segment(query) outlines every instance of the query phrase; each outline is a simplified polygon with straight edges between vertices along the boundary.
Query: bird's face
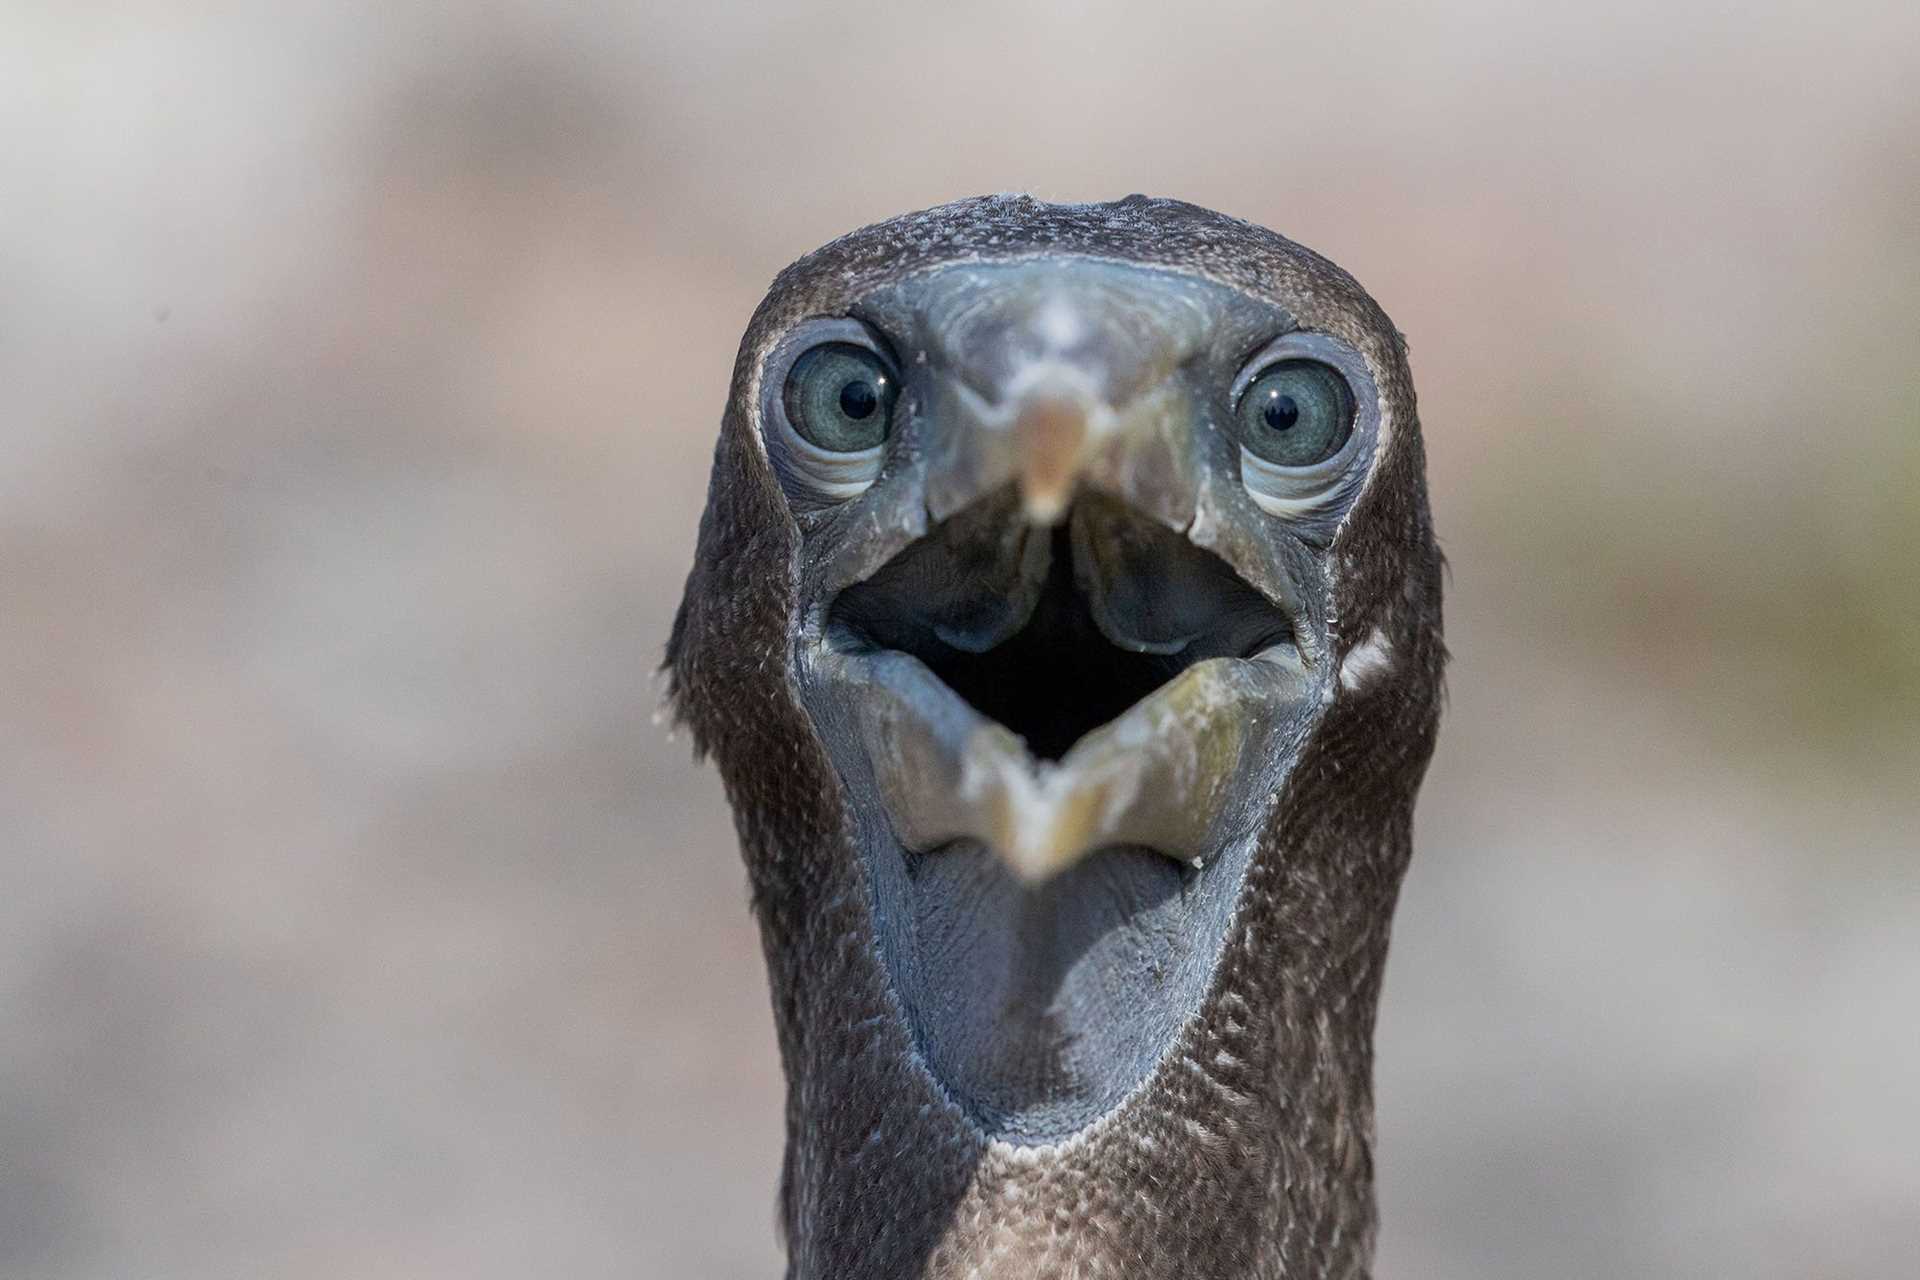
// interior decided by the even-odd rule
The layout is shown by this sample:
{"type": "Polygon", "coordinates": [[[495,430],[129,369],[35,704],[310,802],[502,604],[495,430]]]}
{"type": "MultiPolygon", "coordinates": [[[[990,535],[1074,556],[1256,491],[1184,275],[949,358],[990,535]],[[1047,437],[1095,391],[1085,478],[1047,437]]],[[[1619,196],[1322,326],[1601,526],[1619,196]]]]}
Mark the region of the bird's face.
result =
{"type": "Polygon", "coordinates": [[[743,348],[734,405],[750,444],[739,464],[762,478],[788,525],[783,651],[772,655],[825,756],[872,923],[872,943],[921,1062],[982,1133],[1024,1144],[1056,1142],[1110,1113],[1162,1062],[1181,1027],[1202,1010],[1264,836],[1275,827],[1302,749],[1339,701],[1393,662],[1391,628],[1340,642],[1341,535],[1393,440],[1405,374],[1397,340],[1365,296],[1317,258],[1249,280],[1204,264],[1067,245],[920,247],[900,271],[855,265],[769,300],[743,348]]]}

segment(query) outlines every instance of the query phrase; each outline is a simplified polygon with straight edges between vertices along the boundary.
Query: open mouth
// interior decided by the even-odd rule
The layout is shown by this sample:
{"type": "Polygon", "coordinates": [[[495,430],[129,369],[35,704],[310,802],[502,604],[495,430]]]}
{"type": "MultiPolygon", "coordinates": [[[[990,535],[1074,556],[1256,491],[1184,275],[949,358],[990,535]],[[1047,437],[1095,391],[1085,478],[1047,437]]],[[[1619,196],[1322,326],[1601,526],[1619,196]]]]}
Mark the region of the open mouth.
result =
{"type": "Polygon", "coordinates": [[[955,514],[825,604],[803,641],[805,693],[870,826],[863,839],[884,957],[925,1061],[987,1130],[1020,1142],[1056,1141],[1110,1108],[1152,1066],[1204,989],[1233,912],[1257,832],[1320,701],[1320,673],[1302,661],[1294,620],[1214,552],[1109,496],[1082,495],[1053,527],[1027,521],[1013,493],[999,490],[955,514]]]}
{"type": "Polygon", "coordinates": [[[1089,497],[1057,527],[1037,527],[1017,518],[1007,495],[960,514],[836,598],[827,615],[830,641],[845,652],[901,651],[914,657],[978,713],[1013,732],[1037,761],[1056,762],[1077,742],[1208,657],[1254,658],[1292,648],[1290,621],[1219,558],[1111,500],[1089,497]]]}
{"type": "Polygon", "coordinates": [[[1216,555],[1111,498],[1083,496],[1056,527],[1035,526],[1021,517],[1013,494],[1002,491],[957,514],[830,601],[824,618],[825,668],[830,680],[859,680],[868,696],[851,700],[895,833],[908,850],[920,853],[966,837],[983,841],[1029,881],[1042,880],[1099,847],[1129,845],[1198,865],[1249,821],[1254,797],[1242,787],[1272,745],[1282,709],[1300,700],[1307,682],[1290,618],[1216,555]]]}
{"type": "MultiPolygon", "coordinates": [[[[1037,760],[1058,761],[1079,738],[1115,717],[1188,666],[1183,654],[1130,650],[1111,643],[1096,627],[1089,599],[1074,581],[1070,535],[1065,525],[1050,530],[1022,528],[1020,535],[1045,547],[1048,564],[1024,620],[1011,608],[1006,613],[1019,627],[1003,640],[928,619],[923,610],[944,603],[915,597],[913,566],[899,561],[841,595],[829,615],[837,639],[851,649],[892,649],[911,654],[974,709],[1017,734],[1037,760]]],[[[922,543],[909,552],[944,557],[950,545],[940,540],[922,543]]]]}

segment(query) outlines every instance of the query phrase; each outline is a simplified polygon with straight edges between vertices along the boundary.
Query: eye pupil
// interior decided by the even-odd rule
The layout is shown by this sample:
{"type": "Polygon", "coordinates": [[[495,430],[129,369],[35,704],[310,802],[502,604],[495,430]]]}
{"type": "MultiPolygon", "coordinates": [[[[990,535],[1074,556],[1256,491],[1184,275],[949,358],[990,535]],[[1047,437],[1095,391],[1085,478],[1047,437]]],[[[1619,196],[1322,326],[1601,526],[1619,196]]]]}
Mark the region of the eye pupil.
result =
{"type": "Polygon", "coordinates": [[[1299,418],[1299,408],[1293,396],[1275,393],[1264,407],[1262,416],[1267,426],[1275,430],[1284,431],[1293,427],[1299,418]]]}
{"type": "Polygon", "coordinates": [[[879,402],[879,397],[872,384],[862,379],[845,383],[838,396],[840,409],[851,419],[863,420],[872,414],[879,402]]]}

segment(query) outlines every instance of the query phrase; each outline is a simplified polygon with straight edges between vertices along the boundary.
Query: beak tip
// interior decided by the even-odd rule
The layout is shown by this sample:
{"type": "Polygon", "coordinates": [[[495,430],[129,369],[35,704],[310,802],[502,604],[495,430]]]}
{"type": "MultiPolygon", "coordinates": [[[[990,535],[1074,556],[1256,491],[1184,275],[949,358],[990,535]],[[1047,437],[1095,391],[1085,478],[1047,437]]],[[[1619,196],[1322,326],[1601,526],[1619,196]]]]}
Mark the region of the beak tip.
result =
{"type": "Polygon", "coordinates": [[[1030,524],[1039,527],[1057,526],[1064,517],[1072,495],[1071,487],[1041,488],[1023,485],[1021,493],[1024,513],[1030,524]]]}
{"type": "Polygon", "coordinates": [[[1037,887],[1079,860],[1087,850],[1065,846],[1023,845],[1012,842],[994,844],[993,848],[1016,879],[1029,888],[1037,887]]]}
{"type": "Polygon", "coordinates": [[[1023,506],[1028,520],[1037,526],[1058,524],[1071,500],[1094,433],[1091,422],[1092,410],[1082,396],[1044,394],[1032,397],[1021,408],[1015,420],[1015,436],[1018,441],[1018,477],[1023,506]]]}

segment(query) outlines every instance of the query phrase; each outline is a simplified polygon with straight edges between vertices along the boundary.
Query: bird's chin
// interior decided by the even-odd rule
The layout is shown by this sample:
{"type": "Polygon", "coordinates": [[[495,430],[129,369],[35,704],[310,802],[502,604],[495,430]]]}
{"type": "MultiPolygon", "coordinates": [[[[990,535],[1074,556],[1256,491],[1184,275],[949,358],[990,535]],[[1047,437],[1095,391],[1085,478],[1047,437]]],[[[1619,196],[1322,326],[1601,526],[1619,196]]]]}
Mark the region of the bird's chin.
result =
{"type": "Polygon", "coordinates": [[[1300,623],[1209,550],[1108,498],[1082,498],[1055,527],[1030,525],[1004,494],[956,515],[814,611],[801,641],[802,695],[853,798],[883,959],[926,1066],[985,1133],[1021,1143],[1058,1142],[1110,1112],[1154,1067],[1206,993],[1253,850],[1300,743],[1323,705],[1324,673],[1301,658],[1300,623]]]}

